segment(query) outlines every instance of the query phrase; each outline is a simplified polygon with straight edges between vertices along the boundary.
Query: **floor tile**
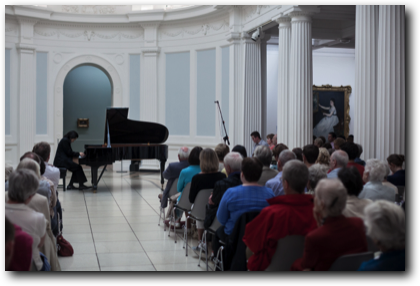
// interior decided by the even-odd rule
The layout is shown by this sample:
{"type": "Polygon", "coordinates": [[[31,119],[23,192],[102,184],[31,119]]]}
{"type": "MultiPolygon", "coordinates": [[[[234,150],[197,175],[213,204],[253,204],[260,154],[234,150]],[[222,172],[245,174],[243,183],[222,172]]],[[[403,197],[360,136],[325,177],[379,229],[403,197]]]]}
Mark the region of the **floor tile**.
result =
{"type": "Polygon", "coordinates": [[[118,217],[89,217],[89,221],[91,225],[100,224],[114,224],[123,223],[127,223],[127,221],[125,217],[121,216],[116,216],[118,217]]]}
{"type": "Polygon", "coordinates": [[[185,256],[185,250],[174,250],[172,251],[168,251],[150,252],[146,252],[153,265],[162,264],[167,264],[188,263],[194,263],[198,264],[198,259],[192,256],[195,256],[192,251],[189,250],[189,256],[185,256]]]}
{"type": "Polygon", "coordinates": [[[89,220],[87,216],[86,217],[76,218],[71,218],[66,217],[64,222],[66,226],[67,225],[89,225],[89,220]]]}
{"type": "Polygon", "coordinates": [[[90,267],[94,267],[98,266],[98,260],[96,254],[79,254],[75,253],[73,256],[69,257],[59,257],[59,262],[62,269],[79,268],[90,267]]]}
{"type": "Polygon", "coordinates": [[[156,271],[155,267],[154,266],[150,264],[151,265],[147,265],[129,266],[117,266],[105,267],[101,267],[101,271],[156,271]]]}
{"type": "Polygon", "coordinates": [[[86,212],[73,212],[69,211],[67,212],[64,207],[63,212],[63,224],[65,224],[65,220],[68,218],[86,218],[88,217],[88,213],[86,212]]]}
{"type": "Polygon", "coordinates": [[[122,217],[124,216],[122,212],[120,211],[89,211],[89,217],[96,218],[116,217],[122,217]]]}
{"type": "Polygon", "coordinates": [[[99,259],[100,267],[125,266],[152,265],[148,257],[145,253],[99,253],[101,254],[97,254],[99,259]]]}
{"type": "MultiPolygon", "coordinates": [[[[94,254],[96,253],[95,248],[95,246],[92,239],[92,241],[88,242],[72,242],[71,244],[73,248],[75,254],[94,254]]],[[[66,240],[68,240],[67,237],[66,240]]]]}
{"type": "Polygon", "coordinates": [[[98,241],[139,241],[133,232],[110,232],[108,233],[93,233],[93,235],[95,243],[98,241]]]}
{"type": "Polygon", "coordinates": [[[64,228],[63,226],[63,237],[72,244],[72,243],[83,242],[93,242],[93,238],[91,233],[67,233],[66,229],[66,225],[64,228]]]}
{"type": "MultiPolygon", "coordinates": [[[[91,229],[90,225],[83,224],[79,225],[75,225],[70,224],[72,225],[65,225],[65,227],[63,225],[63,230],[65,229],[66,233],[91,233],[91,229]]],[[[65,223],[65,220],[63,220],[63,224],[65,223]]]]}
{"type": "Polygon", "coordinates": [[[174,243],[174,240],[152,240],[148,241],[141,241],[141,245],[144,250],[146,253],[153,252],[169,251],[178,250],[183,250],[183,241],[179,241],[176,243],[174,243]]]}
{"type": "Polygon", "coordinates": [[[94,233],[114,232],[127,232],[132,231],[132,229],[130,225],[126,222],[122,223],[110,224],[95,224],[91,225],[92,231],[94,233]]]}
{"type": "Polygon", "coordinates": [[[91,272],[100,271],[99,268],[99,266],[95,267],[86,267],[76,268],[62,269],[62,271],[79,272],[91,272]]]}
{"type": "MultiPolygon", "coordinates": [[[[197,263],[183,263],[163,264],[154,264],[154,268],[155,267],[157,271],[206,271],[206,266],[205,262],[200,264],[200,267],[198,267],[198,260],[197,263]]],[[[210,267],[214,266],[211,264],[209,264],[210,267]]],[[[209,271],[211,271],[211,268],[209,268],[209,271]]]]}
{"type": "Polygon", "coordinates": [[[138,241],[95,241],[96,252],[99,253],[139,253],[144,252],[143,248],[142,247],[138,241]]]}

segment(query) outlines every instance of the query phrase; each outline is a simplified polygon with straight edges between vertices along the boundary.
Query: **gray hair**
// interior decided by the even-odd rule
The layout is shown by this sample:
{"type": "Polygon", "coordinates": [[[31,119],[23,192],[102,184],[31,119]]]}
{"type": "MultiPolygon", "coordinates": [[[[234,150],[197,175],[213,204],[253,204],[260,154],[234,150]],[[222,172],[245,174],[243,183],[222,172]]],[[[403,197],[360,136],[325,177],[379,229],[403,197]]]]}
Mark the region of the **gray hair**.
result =
{"type": "Polygon", "coordinates": [[[9,188],[8,195],[9,199],[15,202],[24,203],[28,198],[36,193],[38,189],[39,185],[39,180],[36,175],[34,171],[27,169],[18,169],[10,175],[9,180],[9,188]]]}
{"type": "Polygon", "coordinates": [[[336,179],[323,179],[319,181],[317,186],[315,190],[315,195],[318,202],[322,202],[326,208],[325,209],[326,215],[330,217],[335,217],[341,215],[346,206],[347,196],[347,191],[343,184],[342,184],[340,180],[336,179]]]}
{"type": "Polygon", "coordinates": [[[288,161],[297,159],[297,157],[295,153],[290,150],[286,149],[281,152],[278,158],[278,162],[279,160],[283,168],[288,161]]]}
{"type": "Polygon", "coordinates": [[[379,160],[375,159],[370,159],[366,161],[365,172],[370,174],[369,175],[369,181],[376,182],[382,182],[384,177],[386,173],[386,170],[383,163],[379,160]]]}
{"type": "Polygon", "coordinates": [[[379,200],[368,205],[364,210],[364,222],[367,228],[367,235],[373,239],[379,241],[381,246],[382,246],[388,250],[405,249],[405,214],[402,208],[390,202],[382,200],[379,200]]]}
{"type": "Polygon", "coordinates": [[[387,177],[390,173],[391,171],[389,166],[387,162],[383,161],[382,161],[384,168],[385,172],[384,179],[387,179],[387,177]]]}
{"type": "Polygon", "coordinates": [[[319,181],[323,179],[327,178],[327,172],[325,168],[325,167],[318,163],[317,163],[308,168],[309,174],[309,183],[311,190],[315,190],[316,187],[319,181]]]}
{"type": "Polygon", "coordinates": [[[269,167],[271,163],[272,159],[272,152],[269,147],[260,145],[256,148],[254,152],[254,156],[260,160],[264,166],[269,167]]]}
{"type": "Polygon", "coordinates": [[[37,175],[38,179],[41,179],[40,168],[39,164],[34,160],[29,158],[25,158],[18,164],[17,169],[17,170],[22,169],[27,169],[31,170],[37,175]]]}
{"type": "Polygon", "coordinates": [[[318,139],[317,137],[314,141],[314,145],[318,145],[316,146],[321,147],[323,144],[323,140],[322,139],[318,137],[318,139]]]}
{"type": "Polygon", "coordinates": [[[346,167],[348,163],[349,159],[348,154],[345,152],[341,150],[336,150],[336,151],[332,153],[331,158],[332,159],[336,160],[337,164],[337,166],[343,168],[341,167],[346,167]]]}
{"type": "Polygon", "coordinates": [[[13,167],[10,165],[6,163],[5,166],[5,181],[8,181],[9,179],[10,174],[13,172],[13,167]]]}
{"type": "Polygon", "coordinates": [[[191,150],[187,147],[184,146],[179,149],[178,154],[179,158],[183,160],[187,160],[189,157],[190,151],[191,150]]]}
{"type": "Polygon", "coordinates": [[[230,166],[230,167],[232,170],[233,171],[239,171],[241,170],[241,166],[243,159],[242,155],[240,153],[236,152],[231,152],[227,154],[224,159],[224,164],[230,166]]]}
{"type": "Polygon", "coordinates": [[[308,181],[309,173],[308,169],[304,163],[298,160],[294,159],[287,162],[283,168],[281,181],[284,185],[284,181],[287,181],[291,189],[301,194],[303,194],[308,181]]]}

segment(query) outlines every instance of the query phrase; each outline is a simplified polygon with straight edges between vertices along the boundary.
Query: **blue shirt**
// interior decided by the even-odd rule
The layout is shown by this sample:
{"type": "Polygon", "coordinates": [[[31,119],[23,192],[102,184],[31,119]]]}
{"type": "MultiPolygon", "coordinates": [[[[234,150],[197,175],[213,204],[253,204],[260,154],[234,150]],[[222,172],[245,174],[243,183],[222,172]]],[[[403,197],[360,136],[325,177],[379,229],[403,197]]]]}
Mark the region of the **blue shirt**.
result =
{"type": "Polygon", "coordinates": [[[271,189],[260,186],[243,186],[241,185],[236,187],[230,188],[224,193],[217,212],[217,217],[220,223],[225,226],[224,230],[227,235],[231,234],[238,218],[244,213],[252,211],[260,211],[268,205],[267,199],[273,198],[274,194],[271,189]]]}
{"type": "MultiPolygon", "coordinates": [[[[192,177],[201,172],[200,166],[198,165],[190,165],[190,166],[182,170],[179,176],[177,187],[177,191],[181,193],[182,193],[186,185],[192,181],[192,177]]],[[[182,194],[178,197],[178,203],[180,199],[182,195],[182,194]]]]}
{"type": "Polygon", "coordinates": [[[338,173],[341,169],[342,168],[337,168],[331,171],[331,172],[327,174],[327,178],[338,178],[338,173]]]}
{"type": "Polygon", "coordinates": [[[357,196],[361,199],[369,199],[373,201],[380,200],[386,200],[392,203],[396,202],[395,201],[395,193],[394,189],[388,186],[382,184],[382,182],[374,182],[368,181],[364,186],[362,192],[357,196]]]}
{"type": "Polygon", "coordinates": [[[261,146],[260,145],[269,147],[269,144],[265,141],[261,139],[259,142],[260,143],[255,144],[253,148],[251,156],[253,153],[254,155],[254,152],[257,146],[261,146]]]}
{"type": "Polygon", "coordinates": [[[284,195],[285,195],[281,179],[282,177],[282,171],[280,171],[275,177],[267,181],[267,182],[265,185],[265,187],[270,188],[273,192],[275,196],[284,195]]]}
{"type": "Polygon", "coordinates": [[[384,253],[382,253],[378,259],[373,259],[362,263],[358,270],[359,271],[405,271],[405,250],[394,250],[396,251],[391,251],[384,253]]]}

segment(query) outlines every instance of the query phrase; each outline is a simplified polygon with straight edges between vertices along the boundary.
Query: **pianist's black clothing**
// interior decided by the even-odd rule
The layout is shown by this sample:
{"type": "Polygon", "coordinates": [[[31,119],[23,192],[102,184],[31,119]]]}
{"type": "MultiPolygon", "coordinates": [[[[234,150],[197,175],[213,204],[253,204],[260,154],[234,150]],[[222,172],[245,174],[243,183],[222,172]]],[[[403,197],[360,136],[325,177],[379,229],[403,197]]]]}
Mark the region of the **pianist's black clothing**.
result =
{"type": "Polygon", "coordinates": [[[73,162],[73,158],[79,158],[79,153],[73,151],[71,147],[71,141],[67,138],[63,138],[59,143],[53,164],[57,167],[62,167],[72,172],[72,176],[69,185],[73,183],[79,183],[80,185],[87,181],[86,177],[81,166],[73,162]]]}

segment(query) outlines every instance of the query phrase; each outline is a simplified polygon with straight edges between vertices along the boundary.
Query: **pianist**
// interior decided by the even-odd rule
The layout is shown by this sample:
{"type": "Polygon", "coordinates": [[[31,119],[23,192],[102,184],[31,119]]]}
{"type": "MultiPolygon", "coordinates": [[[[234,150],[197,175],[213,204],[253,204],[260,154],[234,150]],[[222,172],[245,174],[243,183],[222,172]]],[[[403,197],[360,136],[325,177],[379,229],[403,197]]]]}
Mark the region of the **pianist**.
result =
{"type": "Polygon", "coordinates": [[[67,190],[83,190],[91,188],[84,185],[87,180],[82,168],[80,165],[73,162],[73,158],[77,158],[85,156],[83,152],[73,152],[71,145],[78,137],[78,133],[75,131],[71,131],[64,135],[63,139],[59,143],[56,153],[54,161],[54,166],[59,167],[65,168],[73,173],[69,185],[67,186],[67,190]],[[72,183],[78,183],[80,187],[76,188],[72,183]]]}

